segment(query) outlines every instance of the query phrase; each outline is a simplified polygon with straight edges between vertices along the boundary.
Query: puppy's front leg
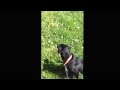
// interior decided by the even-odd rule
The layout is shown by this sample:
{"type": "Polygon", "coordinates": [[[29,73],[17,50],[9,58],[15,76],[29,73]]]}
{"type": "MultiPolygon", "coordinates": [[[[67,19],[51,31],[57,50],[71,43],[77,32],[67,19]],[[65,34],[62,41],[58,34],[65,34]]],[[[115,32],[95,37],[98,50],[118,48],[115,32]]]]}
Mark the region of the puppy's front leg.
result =
{"type": "Polygon", "coordinates": [[[70,79],[73,79],[73,73],[69,71],[69,75],[70,79]]]}
{"type": "Polygon", "coordinates": [[[66,66],[65,67],[66,78],[69,79],[68,74],[68,70],[66,66]]]}

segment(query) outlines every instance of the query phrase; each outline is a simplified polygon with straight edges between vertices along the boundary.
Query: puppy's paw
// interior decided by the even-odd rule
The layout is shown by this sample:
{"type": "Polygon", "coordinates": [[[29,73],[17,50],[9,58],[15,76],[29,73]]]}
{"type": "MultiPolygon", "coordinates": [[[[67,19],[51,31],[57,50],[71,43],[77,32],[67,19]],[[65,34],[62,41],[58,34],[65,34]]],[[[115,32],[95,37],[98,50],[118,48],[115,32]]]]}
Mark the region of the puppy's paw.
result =
{"type": "Polygon", "coordinates": [[[68,78],[64,77],[66,78],[64,79],[70,79],[68,78]]]}

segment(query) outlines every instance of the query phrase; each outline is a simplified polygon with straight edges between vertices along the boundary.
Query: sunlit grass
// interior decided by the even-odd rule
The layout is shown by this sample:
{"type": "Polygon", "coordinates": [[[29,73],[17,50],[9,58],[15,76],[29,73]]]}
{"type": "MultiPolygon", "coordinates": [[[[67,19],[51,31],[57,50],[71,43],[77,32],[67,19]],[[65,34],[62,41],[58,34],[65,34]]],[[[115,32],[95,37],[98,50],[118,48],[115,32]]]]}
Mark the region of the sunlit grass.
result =
{"type": "MultiPolygon", "coordinates": [[[[63,76],[64,78],[64,70],[63,63],[60,56],[57,52],[57,47],[56,49],[57,44],[58,44],[62,43],[67,44],[71,46],[71,52],[72,52],[78,57],[82,57],[83,59],[83,48],[84,50],[83,43],[84,43],[83,39],[83,27],[84,23],[83,18],[84,18],[83,13],[83,11],[42,11],[42,16],[41,14],[42,21],[41,25],[42,30],[41,43],[42,47],[40,48],[42,49],[41,54],[42,54],[41,57],[42,61],[41,62],[42,71],[41,69],[41,78],[48,79],[57,79],[63,76]],[[53,70],[55,71],[52,71],[53,70]]],[[[80,76],[80,79],[84,78],[82,77],[84,76],[80,76]]]]}

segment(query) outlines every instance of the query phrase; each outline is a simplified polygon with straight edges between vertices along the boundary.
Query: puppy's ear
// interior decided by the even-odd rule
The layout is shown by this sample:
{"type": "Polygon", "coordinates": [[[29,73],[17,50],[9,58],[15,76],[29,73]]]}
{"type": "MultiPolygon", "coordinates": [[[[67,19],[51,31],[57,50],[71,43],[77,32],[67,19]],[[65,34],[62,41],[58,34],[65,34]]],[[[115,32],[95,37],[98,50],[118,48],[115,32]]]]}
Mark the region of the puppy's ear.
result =
{"type": "Polygon", "coordinates": [[[71,47],[67,45],[68,49],[71,50],[71,47]]]}
{"type": "Polygon", "coordinates": [[[72,47],[68,46],[69,50],[71,50],[71,48],[72,47]]]}

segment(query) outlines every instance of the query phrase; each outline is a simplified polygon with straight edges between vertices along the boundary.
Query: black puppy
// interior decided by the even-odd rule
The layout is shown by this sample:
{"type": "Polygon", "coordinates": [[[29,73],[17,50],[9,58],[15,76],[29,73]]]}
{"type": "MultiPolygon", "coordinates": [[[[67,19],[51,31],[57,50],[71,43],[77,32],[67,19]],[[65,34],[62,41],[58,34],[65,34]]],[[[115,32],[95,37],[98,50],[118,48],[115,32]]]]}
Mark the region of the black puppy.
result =
{"type": "Polygon", "coordinates": [[[66,77],[69,78],[69,76],[71,80],[72,79],[74,75],[77,79],[79,78],[79,74],[80,72],[83,73],[83,60],[81,60],[76,57],[71,53],[70,52],[70,47],[68,45],[62,44],[58,44],[57,46],[58,50],[58,54],[59,52],[64,63],[66,73],[66,77]]]}

